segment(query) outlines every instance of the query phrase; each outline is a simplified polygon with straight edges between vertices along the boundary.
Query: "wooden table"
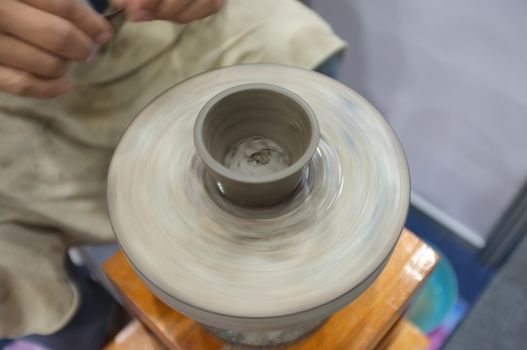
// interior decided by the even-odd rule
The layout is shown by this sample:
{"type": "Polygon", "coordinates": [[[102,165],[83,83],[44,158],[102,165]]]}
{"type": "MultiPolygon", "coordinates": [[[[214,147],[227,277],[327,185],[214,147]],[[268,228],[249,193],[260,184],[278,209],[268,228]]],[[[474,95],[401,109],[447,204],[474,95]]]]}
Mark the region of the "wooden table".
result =
{"type": "MultiPolygon", "coordinates": [[[[415,350],[426,349],[428,343],[426,338],[405,319],[401,318],[411,298],[433,270],[439,259],[436,253],[408,230],[404,230],[386,267],[374,283],[358,298],[349,305],[332,316],[321,328],[308,338],[287,348],[289,350],[375,349],[373,348],[415,350]]],[[[141,323],[136,321],[127,326],[105,349],[109,350],[132,349],[151,350],[164,348],[182,350],[225,350],[231,348],[202,329],[199,324],[165,305],[152,294],[136,275],[121,252],[118,252],[105,263],[104,270],[123,298],[129,310],[141,323]]]]}

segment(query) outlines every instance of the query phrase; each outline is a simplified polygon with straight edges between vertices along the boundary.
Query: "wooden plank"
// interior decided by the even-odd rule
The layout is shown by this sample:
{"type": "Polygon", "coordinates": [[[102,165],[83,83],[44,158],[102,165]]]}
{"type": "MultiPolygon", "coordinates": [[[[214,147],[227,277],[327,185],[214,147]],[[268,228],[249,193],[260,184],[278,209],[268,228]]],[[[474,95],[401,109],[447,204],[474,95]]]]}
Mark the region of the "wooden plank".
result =
{"type": "MultiPolygon", "coordinates": [[[[423,334],[410,322],[403,318],[397,322],[377,346],[377,350],[427,350],[430,343],[427,337],[423,334]]],[[[137,320],[133,320],[124,328],[117,335],[112,342],[105,347],[104,350],[162,350],[166,348],[137,320]]],[[[222,350],[226,350],[230,349],[234,350],[237,348],[230,346],[224,346],[222,350]]]]}
{"type": "Polygon", "coordinates": [[[406,308],[410,299],[434,268],[438,260],[437,254],[409,231],[405,230],[402,235],[386,267],[377,280],[363,294],[347,307],[337,313],[313,336],[290,348],[298,350],[319,349],[373,349],[400,317],[406,308]]]}
{"type": "MultiPolygon", "coordinates": [[[[426,350],[429,345],[429,339],[419,331],[415,326],[403,318],[397,322],[377,346],[376,350],[426,350]]],[[[110,344],[109,343],[103,350],[160,350],[167,349],[137,320],[133,320],[124,328],[119,333],[110,344]]],[[[221,350],[236,350],[236,348],[231,346],[224,346],[221,350]]]]}
{"type": "Polygon", "coordinates": [[[133,349],[142,350],[163,350],[165,348],[138,320],[133,320],[117,334],[117,335],[108,345],[104,347],[104,350],[135,350],[133,349]]]}
{"type": "MultiPolygon", "coordinates": [[[[163,345],[170,349],[179,350],[196,350],[200,349],[213,350],[222,349],[223,343],[205,331],[198,323],[174,310],[155,297],[134,272],[122,252],[118,252],[105,263],[104,268],[105,272],[116,287],[126,304],[129,311],[143,323],[159,340],[163,345]]],[[[143,348],[137,347],[138,350],[143,348]]]]}
{"type": "MultiPolygon", "coordinates": [[[[329,319],[320,329],[307,339],[288,348],[292,350],[339,349],[373,349],[397,321],[405,309],[411,297],[432,271],[438,261],[437,254],[408,230],[404,231],[385,269],[371,287],[352,303],[329,319]]],[[[171,309],[156,298],[139,279],[133,271],[122,253],[118,252],[107,261],[104,267],[106,273],[126,300],[131,312],[143,322],[168,349],[189,350],[213,350],[222,349],[223,343],[207,333],[194,321],[171,309]]]]}
{"type": "Polygon", "coordinates": [[[429,339],[413,324],[404,318],[401,318],[393,327],[377,347],[378,350],[424,350],[428,349],[429,343],[429,339]]]}

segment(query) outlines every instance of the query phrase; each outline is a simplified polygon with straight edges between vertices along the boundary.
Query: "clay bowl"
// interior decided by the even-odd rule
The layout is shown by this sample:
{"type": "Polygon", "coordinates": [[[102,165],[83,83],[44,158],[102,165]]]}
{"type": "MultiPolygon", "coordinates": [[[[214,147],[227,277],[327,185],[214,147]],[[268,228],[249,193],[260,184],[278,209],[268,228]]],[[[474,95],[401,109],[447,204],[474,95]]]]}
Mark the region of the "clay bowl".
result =
{"type": "Polygon", "coordinates": [[[241,205],[250,206],[264,206],[274,204],[282,200],[297,187],[303,176],[306,167],[313,155],[319,142],[319,129],[317,121],[310,107],[300,97],[285,89],[271,84],[243,84],[224,90],[209,101],[200,112],[194,125],[194,142],[198,154],[206,166],[221,193],[230,200],[241,205]]]}

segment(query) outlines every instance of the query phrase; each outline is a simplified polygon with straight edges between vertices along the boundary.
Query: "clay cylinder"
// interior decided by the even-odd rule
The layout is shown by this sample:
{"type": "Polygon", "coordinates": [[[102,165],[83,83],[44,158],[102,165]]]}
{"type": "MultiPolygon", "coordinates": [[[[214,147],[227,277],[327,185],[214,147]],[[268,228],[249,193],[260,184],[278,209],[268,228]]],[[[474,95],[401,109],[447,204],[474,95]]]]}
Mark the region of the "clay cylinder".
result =
{"type": "Polygon", "coordinates": [[[313,111],[300,97],[283,88],[267,84],[244,84],[227,89],[212,98],[201,110],[194,125],[194,142],[198,153],[221,193],[228,199],[237,204],[247,206],[266,206],[279,202],[289,195],[300,183],[306,168],[316,149],[319,141],[319,127],[313,111]]]}

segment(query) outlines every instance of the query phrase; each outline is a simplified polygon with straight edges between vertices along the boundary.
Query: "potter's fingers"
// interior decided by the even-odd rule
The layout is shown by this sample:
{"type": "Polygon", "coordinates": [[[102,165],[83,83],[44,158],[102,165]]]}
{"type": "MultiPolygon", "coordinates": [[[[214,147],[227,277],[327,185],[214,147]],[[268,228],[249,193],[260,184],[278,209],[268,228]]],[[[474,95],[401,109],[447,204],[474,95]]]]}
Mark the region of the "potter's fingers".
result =
{"type": "Polygon", "coordinates": [[[103,17],[81,2],[69,0],[21,0],[25,3],[35,8],[68,20],[75,26],[81,30],[99,44],[103,44],[111,38],[112,33],[112,29],[110,25],[103,17]]]}
{"type": "Polygon", "coordinates": [[[126,7],[126,3],[130,0],[111,0],[111,4],[112,8],[117,9],[122,9],[126,7]]]}
{"type": "Polygon", "coordinates": [[[198,0],[161,0],[157,7],[155,9],[154,15],[156,18],[168,20],[173,20],[176,15],[184,8],[189,4],[198,0]]]}
{"type": "Polygon", "coordinates": [[[7,66],[29,72],[45,78],[58,78],[65,74],[67,67],[66,62],[60,58],[42,50],[34,46],[10,36],[0,33],[0,52],[3,52],[0,56],[0,65],[7,66]]]}
{"type": "Polygon", "coordinates": [[[51,79],[48,80],[39,78],[26,72],[9,67],[0,66],[0,91],[4,91],[18,96],[31,97],[41,99],[50,99],[61,95],[70,90],[72,86],[70,82],[65,78],[51,79]]]}
{"type": "Polygon", "coordinates": [[[216,13],[220,10],[223,4],[223,0],[196,0],[189,3],[176,14],[172,19],[176,22],[184,24],[192,22],[192,21],[207,17],[216,13]]]}
{"type": "Polygon", "coordinates": [[[128,19],[135,21],[147,21],[157,19],[154,14],[157,8],[160,4],[162,0],[118,0],[113,2],[114,8],[124,8],[128,19]]]}
{"type": "Polygon", "coordinates": [[[61,17],[47,12],[19,1],[9,0],[2,0],[2,4],[0,7],[0,31],[8,34],[27,43],[34,45],[48,52],[62,57],[66,59],[83,61],[89,56],[95,46],[94,40],[71,22],[61,17]]]}

